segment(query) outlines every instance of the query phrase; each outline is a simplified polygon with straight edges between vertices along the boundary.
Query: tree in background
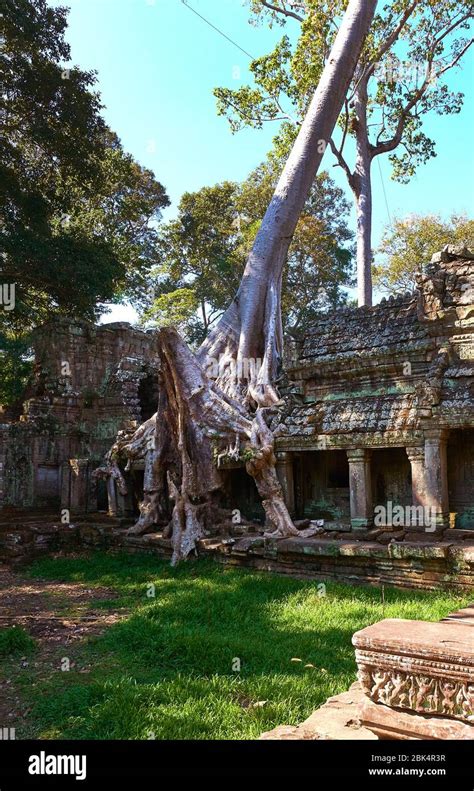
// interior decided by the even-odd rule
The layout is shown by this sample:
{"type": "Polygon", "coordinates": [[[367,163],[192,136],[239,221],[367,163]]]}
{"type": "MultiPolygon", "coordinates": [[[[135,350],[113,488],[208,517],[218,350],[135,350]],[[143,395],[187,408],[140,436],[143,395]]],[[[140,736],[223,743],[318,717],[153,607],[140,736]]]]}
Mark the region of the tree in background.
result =
{"type": "MultiPolygon", "coordinates": [[[[459,113],[463,102],[463,94],[449,89],[441,78],[458,63],[473,41],[463,35],[473,16],[472,0],[393,0],[381,7],[375,17],[346,98],[339,123],[340,139],[328,141],[337,163],[344,171],[355,199],[357,218],[357,248],[358,300],[361,305],[372,305],[372,193],[371,166],[375,157],[387,153],[393,167],[392,178],[406,183],[418,167],[435,155],[435,142],[423,130],[423,117],[431,111],[441,114],[459,113]]],[[[244,126],[259,128],[267,121],[280,121],[285,126],[299,126],[304,115],[313,89],[326,62],[347,0],[250,0],[251,20],[257,23],[267,20],[270,26],[298,23],[301,32],[295,46],[285,34],[270,54],[254,60],[250,65],[256,87],[245,86],[235,90],[220,88],[215,90],[219,114],[227,115],[234,132],[244,126]]]]}
{"type": "Polygon", "coordinates": [[[7,0],[1,20],[2,48],[0,58],[3,88],[0,100],[5,133],[0,151],[0,173],[2,205],[0,283],[15,284],[15,309],[10,311],[0,310],[0,352],[3,376],[0,388],[0,404],[12,401],[24,381],[27,360],[28,330],[57,314],[93,319],[101,309],[100,303],[136,296],[144,289],[146,274],[155,262],[156,223],[161,209],[169,203],[165,191],[150,172],[140,167],[122,148],[117,137],[104,124],[99,96],[94,92],[95,74],[66,66],[71,53],[65,38],[67,11],[63,8],[50,8],[44,0],[7,0]],[[25,365],[15,367],[14,358],[21,346],[25,365]]]}
{"type": "MultiPolygon", "coordinates": [[[[288,152],[281,148],[272,152],[265,163],[254,170],[242,184],[226,182],[191,193],[185,193],[180,201],[177,218],[161,227],[159,237],[160,264],[155,268],[153,284],[154,299],[144,312],[143,320],[176,326],[192,344],[202,342],[210,329],[222,314],[236,292],[248,255],[275,187],[288,152]]],[[[353,236],[347,225],[349,206],[343,194],[326,173],[321,173],[314,181],[291,243],[282,284],[282,309],[284,328],[296,332],[319,313],[344,304],[345,294],[341,287],[352,284],[352,250],[346,246],[353,236]]]]}
{"type": "Polygon", "coordinates": [[[153,295],[153,302],[147,306],[143,317],[145,321],[153,321],[160,325],[176,325],[191,343],[199,343],[205,338],[209,327],[223,311],[237,289],[244,262],[238,225],[237,204],[238,186],[231,182],[224,182],[211,187],[205,187],[193,193],[184,193],[179,203],[177,218],[161,227],[158,242],[160,262],[153,271],[150,291],[153,295]]]}
{"type": "Polygon", "coordinates": [[[395,295],[410,291],[415,287],[415,273],[419,271],[422,264],[429,262],[434,253],[443,249],[446,244],[462,244],[474,251],[474,220],[469,219],[464,215],[453,215],[447,222],[437,215],[422,215],[414,214],[404,218],[396,218],[391,226],[386,228],[378,251],[383,257],[382,263],[374,266],[374,285],[387,293],[395,295]]]}

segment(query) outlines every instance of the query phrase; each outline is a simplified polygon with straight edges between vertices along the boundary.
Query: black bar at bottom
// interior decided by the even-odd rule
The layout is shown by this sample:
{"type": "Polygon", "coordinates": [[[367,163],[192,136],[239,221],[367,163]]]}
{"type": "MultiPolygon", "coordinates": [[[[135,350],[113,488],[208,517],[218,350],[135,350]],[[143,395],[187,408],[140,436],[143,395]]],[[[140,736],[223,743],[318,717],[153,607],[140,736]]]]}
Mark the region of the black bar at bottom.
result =
{"type": "Polygon", "coordinates": [[[454,781],[456,791],[474,788],[474,751],[472,742],[406,741],[226,741],[28,741],[0,741],[0,791],[16,791],[20,788],[104,788],[104,781],[109,778],[135,782],[132,791],[137,791],[152,779],[179,777],[215,777],[226,778],[251,777],[312,778],[316,781],[326,778],[363,781],[370,788],[398,787],[402,788],[445,787],[454,781]]]}

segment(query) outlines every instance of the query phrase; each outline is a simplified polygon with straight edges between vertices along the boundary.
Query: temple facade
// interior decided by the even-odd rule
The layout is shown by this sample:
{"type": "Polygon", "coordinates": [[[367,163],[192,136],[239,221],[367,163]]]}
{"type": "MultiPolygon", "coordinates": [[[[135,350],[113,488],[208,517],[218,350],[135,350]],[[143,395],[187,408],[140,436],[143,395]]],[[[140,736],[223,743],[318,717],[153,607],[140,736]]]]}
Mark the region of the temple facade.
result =
{"type": "Polygon", "coordinates": [[[44,508],[59,512],[59,507],[82,513],[108,509],[115,493],[107,492],[105,482],[93,480],[92,475],[113,443],[118,431],[132,429],[155,413],[157,399],[156,354],[156,337],[154,333],[136,330],[126,323],[114,323],[98,326],[84,322],[72,322],[61,318],[35,331],[33,342],[35,364],[33,382],[28,386],[23,403],[15,409],[0,411],[0,504],[31,508],[44,508]]]}
{"type": "Polygon", "coordinates": [[[450,527],[474,529],[474,258],[449,248],[436,256],[418,277],[415,292],[398,298],[391,298],[371,308],[345,309],[309,327],[301,340],[288,345],[285,368],[289,381],[286,391],[286,412],[280,425],[276,428],[279,472],[291,511],[298,517],[323,518],[341,529],[345,524],[355,530],[372,526],[376,515],[393,519],[401,510],[415,519],[421,518],[420,508],[426,509],[434,530],[450,527]]]}
{"type": "MultiPolygon", "coordinates": [[[[379,524],[402,525],[435,532],[448,528],[474,529],[474,256],[467,251],[448,247],[425,267],[412,294],[386,300],[371,308],[350,308],[334,312],[311,325],[298,340],[288,340],[285,352],[285,380],[281,391],[286,405],[272,426],[276,439],[277,469],[290,513],[297,519],[323,519],[328,530],[361,532],[379,524]]],[[[131,517],[136,512],[143,484],[143,465],[133,464],[131,495],[124,499],[113,483],[94,479],[92,474],[120,430],[132,430],[154,413],[157,400],[157,335],[120,323],[99,326],[60,319],[37,330],[34,340],[35,374],[19,408],[0,411],[0,504],[24,507],[66,508],[78,513],[102,511],[131,517]]],[[[240,510],[250,520],[264,517],[253,480],[236,464],[223,471],[225,503],[240,510]]]]}

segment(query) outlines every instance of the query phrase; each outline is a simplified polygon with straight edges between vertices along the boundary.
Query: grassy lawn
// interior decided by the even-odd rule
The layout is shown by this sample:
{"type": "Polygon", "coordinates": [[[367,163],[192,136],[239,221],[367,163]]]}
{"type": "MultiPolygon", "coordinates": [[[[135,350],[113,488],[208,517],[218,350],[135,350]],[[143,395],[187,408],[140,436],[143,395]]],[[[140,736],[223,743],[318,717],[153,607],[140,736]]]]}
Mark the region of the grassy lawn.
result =
{"type": "MultiPolygon", "coordinates": [[[[250,739],[279,724],[298,724],[333,694],[346,690],[355,679],[355,665],[351,637],[354,631],[386,617],[437,620],[468,601],[457,594],[386,590],[383,605],[380,590],[327,583],[325,596],[320,595],[318,583],[236,569],[224,570],[211,561],[192,562],[172,570],[167,563],[145,555],[112,555],[97,553],[85,558],[43,559],[30,567],[28,574],[37,579],[87,583],[88,587],[110,586],[118,597],[97,602],[103,609],[127,608],[127,616],[98,635],[72,646],[58,646],[54,663],[30,663],[25,669],[11,656],[7,670],[20,695],[32,705],[25,736],[47,738],[138,739],[250,739]],[[62,656],[72,658],[75,664],[67,673],[59,669],[62,656]]],[[[8,639],[18,642],[18,634],[8,639]]]]}

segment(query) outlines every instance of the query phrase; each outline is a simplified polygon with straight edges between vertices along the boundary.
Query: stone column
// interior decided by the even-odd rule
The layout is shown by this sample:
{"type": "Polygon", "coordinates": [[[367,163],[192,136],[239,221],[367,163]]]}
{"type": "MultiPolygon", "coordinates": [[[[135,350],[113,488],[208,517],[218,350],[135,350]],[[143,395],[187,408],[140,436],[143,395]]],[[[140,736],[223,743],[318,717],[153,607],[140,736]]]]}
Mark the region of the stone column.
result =
{"type": "Polygon", "coordinates": [[[373,524],[373,512],[371,479],[370,458],[370,449],[359,448],[355,449],[347,450],[347,454],[349,465],[350,504],[351,518],[351,525],[353,530],[368,528],[373,524]]]}
{"type": "Polygon", "coordinates": [[[419,446],[407,447],[405,448],[411,466],[412,488],[412,504],[417,506],[419,505],[424,506],[426,497],[425,490],[425,448],[423,444],[419,446]]]}
{"type": "Polygon", "coordinates": [[[436,530],[443,529],[449,526],[449,505],[447,471],[447,445],[448,431],[439,429],[425,431],[425,473],[424,477],[425,495],[425,505],[431,508],[432,526],[436,530]]]}
{"type": "Polygon", "coordinates": [[[424,509],[422,521],[420,521],[420,508],[425,508],[426,502],[425,479],[425,448],[422,444],[421,446],[407,447],[406,451],[411,467],[412,489],[412,505],[418,510],[412,515],[411,524],[407,524],[408,527],[423,529],[424,521],[424,509]]]}
{"type": "Polygon", "coordinates": [[[61,466],[61,509],[70,509],[70,498],[71,476],[71,469],[69,461],[64,461],[61,466]]]}
{"type": "Polygon", "coordinates": [[[117,516],[118,509],[117,502],[117,497],[115,481],[110,475],[107,478],[108,510],[108,514],[111,516],[117,516]]]}
{"type": "Polygon", "coordinates": [[[286,505],[291,516],[295,515],[295,499],[293,465],[293,453],[282,451],[276,452],[276,471],[283,493],[283,497],[286,505]]]}
{"type": "Polygon", "coordinates": [[[70,473],[70,502],[69,507],[72,511],[79,512],[85,512],[88,506],[89,468],[89,463],[87,459],[69,459],[70,473]]]}
{"type": "Polygon", "coordinates": [[[425,433],[425,446],[407,447],[406,452],[411,464],[412,478],[412,505],[419,510],[413,514],[411,527],[429,532],[434,532],[449,525],[449,511],[446,452],[447,432],[440,430],[433,430],[425,433]]]}

